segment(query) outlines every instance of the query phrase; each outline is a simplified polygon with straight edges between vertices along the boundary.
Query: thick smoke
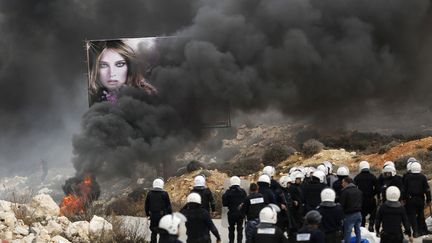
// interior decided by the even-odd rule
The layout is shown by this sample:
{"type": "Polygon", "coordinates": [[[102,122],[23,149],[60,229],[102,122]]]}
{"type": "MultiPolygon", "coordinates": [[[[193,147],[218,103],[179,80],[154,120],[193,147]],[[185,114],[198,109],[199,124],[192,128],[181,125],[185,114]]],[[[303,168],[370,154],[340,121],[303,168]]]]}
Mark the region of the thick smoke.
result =
{"type": "MultiPolygon", "coordinates": [[[[48,111],[59,111],[58,100],[73,100],[77,93],[77,82],[84,83],[83,57],[77,49],[83,39],[149,36],[162,34],[183,36],[187,40],[174,46],[161,46],[167,52],[160,57],[174,59],[177,65],[162,65],[154,69],[150,80],[161,91],[158,97],[149,97],[133,89],[125,91],[117,104],[96,104],[83,116],[82,130],[74,139],[74,165],[78,173],[91,172],[109,177],[113,175],[132,176],[141,163],[155,164],[169,163],[173,155],[200,139],[205,131],[199,128],[202,102],[230,104],[232,111],[252,112],[274,108],[288,115],[307,119],[325,127],[344,127],[347,122],[358,119],[375,107],[388,111],[404,112],[414,107],[428,111],[431,85],[431,4],[429,0],[395,1],[338,0],[330,1],[308,0],[224,0],[219,1],[133,1],[129,2],[91,1],[84,3],[61,1],[48,1],[24,8],[16,1],[3,5],[1,19],[2,32],[9,33],[3,41],[11,47],[1,50],[8,60],[2,62],[2,94],[9,98],[2,110],[10,109],[12,119],[18,120],[31,102],[31,111],[36,113],[48,106],[48,111]],[[18,85],[23,100],[16,101],[16,94],[9,97],[18,85]],[[33,54],[28,58],[24,55],[31,50],[33,54]],[[21,65],[36,62],[36,66],[21,65]]],[[[49,116],[53,123],[43,124],[48,128],[56,126],[62,115],[49,116]]],[[[34,122],[30,119],[18,129],[33,127],[34,122]]]]}

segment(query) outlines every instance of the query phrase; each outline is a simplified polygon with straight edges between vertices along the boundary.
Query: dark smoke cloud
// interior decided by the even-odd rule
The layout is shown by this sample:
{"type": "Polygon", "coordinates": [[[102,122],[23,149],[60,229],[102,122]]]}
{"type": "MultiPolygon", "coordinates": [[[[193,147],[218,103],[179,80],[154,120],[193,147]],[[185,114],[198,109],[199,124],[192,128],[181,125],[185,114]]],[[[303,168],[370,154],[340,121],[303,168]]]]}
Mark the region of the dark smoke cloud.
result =
{"type": "Polygon", "coordinates": [[[402,1],[334,0],[330,1],[308,0],[224,0],[220,1],[127,1],[87,1],[83,3],[72,1],[46,1],[32,4],[22,1],[2,3],[1,31],[5,33],[4,43],[9,47],[0,50],[5,58],[1,63],[1,95],[4,100],[2,110],[9,116],[0,122],[10,131],[17,131],[21,137],[36,126],[47,129],[60,128],[65,113],[58,110],[70,111],[67,100],[74,101],[84,80],[82,39],[149,36],[166,34],[183,36],[188,40],[176,46],[161,46],[162,50],[169,50],[178,65],[155,67],[151,79],[161,92],[157,98],[148,97],[135,90],[126,90],[118,105],[102,104],[95,105],[82,117],[82,130],[74,139],[74,165],[78,173],[90,171],[100,175],[131,175],[141,163],[157,164],[170,162],[173,155],[199,139],[205,131],[199,129],[202,100],[212,103],[229,103],[233,111],[255,112],[272,108],[292,116],[309,119],[316,124],[343,128],[347,122],[358,119],[373,108],[403,112],[412,107],[429,107],[431,84],[431,35],[431,2],[427,0],[402,1]],[[19,123],[28,110],[32,114],[51,114],[42,116],[40,124],[30,116],[19,123]],[[25,98],[16,101],[17,93],[25,98]]]}

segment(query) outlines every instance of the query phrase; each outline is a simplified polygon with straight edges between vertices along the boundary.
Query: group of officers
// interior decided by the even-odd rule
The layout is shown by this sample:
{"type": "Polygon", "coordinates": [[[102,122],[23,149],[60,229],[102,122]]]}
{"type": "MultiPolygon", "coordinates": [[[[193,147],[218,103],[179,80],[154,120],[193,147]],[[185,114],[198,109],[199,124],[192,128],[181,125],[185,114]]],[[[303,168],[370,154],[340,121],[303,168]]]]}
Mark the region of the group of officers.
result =
{"type": "MultiPolygon", "coordinates": [[[[368,161],[361,161],[358,166],[359,172],[353,179],[347,166],[341,166],[333,174],[333,164],[327,160],[317,167],[294,167],[290,169],[289,174],[281,176],[278,182],[274,178],[275,168],[269,165],[264,168],[256,183],[250,183],[248,195],[241,187],[241,179],[236,176],[230,177],[230,188],[222,195],[222,205],[228,208],[229,242],[242,242],[244,235],[246,242],[309,242],[330,243],[351,242],[351,234],[354,228],[356,243],[362,242],[360,226],[365,227],[367,218],[369,219],[368,230],[375,233],[384,242],[403,242],[405,232],[411,243],[414,238],[429,233],[425,222],[424,211],[425,203],[431,205],[431,195],[427,179],[421,172],[421,163],[412,157],[407,160],[407,171],[403,176],[397,175],[394,163],[390,161],[385,162],[380,175],[376,177],[370,170],[368,161]],[[243,234],[243,224],[245,229],[243,234]]],[[[177,213],[172,213],[171,204],[167,192],[163,190],[164,183],[162,179],[153,180],[153,188],[146,196],[145,211],[150,220],[151,242],[157,242],[157,233],[161,243],[178,242],[180,225],[185,222],[188,243],[211,242],[210,231],[218,241],[222,241],[220,235],[211,218],[215,212],[216,206],[213,194],[206,185],[205,176],[199,175],[194,178],[194,186],[186,200],[186,205],[177,213]]]]}

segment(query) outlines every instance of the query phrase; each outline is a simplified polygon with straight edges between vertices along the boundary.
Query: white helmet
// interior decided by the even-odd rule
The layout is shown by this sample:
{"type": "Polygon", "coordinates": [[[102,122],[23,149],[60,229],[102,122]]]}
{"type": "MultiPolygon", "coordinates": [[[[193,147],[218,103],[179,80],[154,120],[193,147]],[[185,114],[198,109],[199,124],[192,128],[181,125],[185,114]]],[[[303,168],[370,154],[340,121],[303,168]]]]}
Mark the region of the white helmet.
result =
{"type": "Polygon", "coordinates": [[[265,223],[267,223],[276,224],[277,220],[277,213],[280,212],[280,208],[277,205],[273,204],[269,204],[269,205],[265,207],[260,211],[259,216],[260,222],[265,223]]]}
{"type": "Polygon", "coordinates": [[[417,162],[419,161],[415,158],[413,157],[409,157],[411,158],[408,158],[407,163],[417,162]]]}
{"type": "Polygon", "coordinates": [[[306,177],[309,177],[317,170],[313,167],[307,167],[304,169],[304,173],[306,177]]]}
{"type": "Polygon", "coordinates": [[[370,169],[370,165],[369,165],[368,161],[361,161],[359,164],[359,172],[363,171],[364,170],[368,170],[370,169]]]}
{"type": "Polygon", "coordinates": [[[240,186],[241,180],[238,176],[232,176],[230,179],[230,186],[240,186]]]}
{"type": "Polygon", "coordinates": [[[338,168],[337,171],[337,175],[340,176],[349,176],[349,171],[348,167],[344,166],[342,166],[338,168]]]}
{"type": "Polygon", "coordinates": [[[286,175],[284,176],[283,176],[279,179],[279,183],[280,183],[282,187],[286,188],[289,185],[287,184],[292,182],[292,181],[291,177],[286,175]]]}
{"type": "Polygon", "coordinates": [[[411,166],[413,162],[408,162],[406,168],[407,171],[410,172],[411,172],[411,166]]]}
{"type": "Polygon", "coordinates": [[[383,164],[383,168],[387,166],[391,166],[395,167],[395,166],[394,162],[390,161],[385,161],[384,166],[383,164]]]}
{"type": "Polygon", "coordinates": [[[265,166],[263,169],[263,174],[267,174],[268,176],[273,177],[275,173],[275,168],[272,166],[265,166]]]}
{"type": "Polygon", "coordinates": [[[162,189],[164,188],[164,181],[160,178],[158,178],[154,180],[153,183],[153,188],[157,188],[162,189]]]}
{"type": "Polygon", "coordinates": [[[312,176],[318,178],[320,182],[321,183],[325,183],[325,181],[326,177],[324,172],[319,170],[317,170],[313,172],[312,176]]]}
{"type": "Polygon", "coordinates": [[[328,168],[324,165],[322,164],[318,166],[317,169],[318,170],[324,172],[325,175],[329,174],[328,173],[328,168]]]}
{"type": "Polygon", "coordinates": [[[321,197],[321,201],[324,202],[335,202],[335,199],[336,195],[334,190],[330,188],[326,188],[322,190],[320,195],[321,197]]]}
{"type": "Polygon", "coordinates": [[[395,167],[391,165],[388,165],[384,167],[382,171],[383,175],[385,173],[391,173],[392,176],[395,176],[396,175],[396,171],[395,167]]]}
{"type": "Polygon", "coordinates": [[[332,173],[333,165],[330,161],[323,161],[322,164],[328,169],[328,173],[326,174],[330,174],[332,173]]]}
{"type": "Polygon", "coordinates": [[[194,186],[197,187],[204,187],[205,185],[205,180],[204,176],[200,175],[199,175],[195,177],[194,180],[194,186]]]}
{"type": "Polygon", "coordinates": [[[399,201],[400,195],[400,191],[398,187],[394,186],[391,186],[386,189],[386,198],[388,201],[392,201],[395,202],[399,201]]]}
{"type": "Polygon", "coordinates": [[[417,162],[412,162],[411,165],[411,173],[419,174],[421,172],[422,168],[421,169],[421,164],[417,162]]]}
{"type": "Polygon", "coordinates": [[[166,230],[170,235],[177,235],[179,232],[179,227],[182,222],[186,222],[186,218],[183,214],[176,212],[175,213],[166,215],[161,218],[159,222],[159,228],[166,230]]]}
{"type": "Polygon", "coordinates": [[[191,192],[193,193],[190,193],[187,197],[187,203],[196,203],[201,204],[201,196],[197,193],[191,192]]]}
{"type": "Polygon", "coordinates": [[[271,183],[271,179],[270,178],[267,174],[265,174],[261,175],[258,179],[258,182],[263,182],[269,184],[271,183]]]}
{"type": "Polygon", "coordinates": [[[298,170],[298,167],[293,167],[289,170],[289,174],[293,173],[294,171],[298,170]]]}
{"type": "Polygon", "coordinates": [[[302,182],[304,178],[305,177],[303,173],[299,171],[293,171],[295,172],[291,173],[290,178],[291,176],[292,181],[294,181],[298,178],[301,179],[302,182]]]}

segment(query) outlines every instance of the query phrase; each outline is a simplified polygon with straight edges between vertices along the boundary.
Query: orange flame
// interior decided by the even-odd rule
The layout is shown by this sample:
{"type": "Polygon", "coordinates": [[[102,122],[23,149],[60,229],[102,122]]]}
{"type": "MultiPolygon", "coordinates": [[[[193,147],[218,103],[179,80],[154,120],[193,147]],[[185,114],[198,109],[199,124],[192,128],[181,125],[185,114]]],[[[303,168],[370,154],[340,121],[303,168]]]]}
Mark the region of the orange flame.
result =
{"type": "Polygon", "coordinates": [[[61,215],[68,216],[70,216],[84,213],[86,205],[89,199],[89,194],[91,193],[92,187],[92,179],[90,175],[84,176],[84,180],[77,184],[77,190],[76,194],[69,194],[65,196],[60,204],[60,211],[61,215]]]}

